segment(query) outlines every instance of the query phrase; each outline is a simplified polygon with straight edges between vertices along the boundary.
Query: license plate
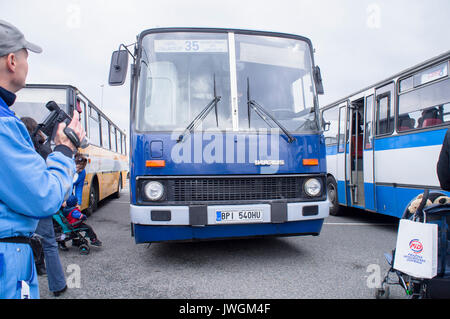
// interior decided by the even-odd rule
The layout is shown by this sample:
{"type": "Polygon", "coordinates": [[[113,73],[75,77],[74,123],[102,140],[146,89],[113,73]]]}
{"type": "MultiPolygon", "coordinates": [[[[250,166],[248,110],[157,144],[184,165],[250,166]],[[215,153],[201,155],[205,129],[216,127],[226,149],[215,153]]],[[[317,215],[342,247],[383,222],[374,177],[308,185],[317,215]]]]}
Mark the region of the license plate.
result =
{"type": "Polygon", "coordinates": [[[239,211],[216,211],[216,223],[236,223],[257,222],[263,220],[263,212],[260,210],[243,210],[239,211]]]}

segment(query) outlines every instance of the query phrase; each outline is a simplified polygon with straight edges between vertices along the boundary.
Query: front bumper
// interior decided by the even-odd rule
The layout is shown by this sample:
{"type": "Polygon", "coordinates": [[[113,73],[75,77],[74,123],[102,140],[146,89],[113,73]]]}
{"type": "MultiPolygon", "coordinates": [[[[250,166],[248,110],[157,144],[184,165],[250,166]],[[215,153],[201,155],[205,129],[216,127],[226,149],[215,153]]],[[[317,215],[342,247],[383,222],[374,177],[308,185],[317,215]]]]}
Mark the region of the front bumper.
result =
{"type": "MultiPolygon", "coordinates": [[[[216,226],[225,224],[217,221],[217,211],[231,211],[258,210],[263,213],[262,220],[257,222],[257,224],[267,224],[272,223],[279,224],[289,222],[303,221],[323,219],[329,216],[329,200],[317,202],[303,202],[289,203],[279,202],[259,204],[231,205],[208,205],[174,206],[142,206],[130,205],[130,215],[132,224],[153,226],[216,226]]],[[[229,223],[225,226],[237,225],[229,223]]],[[[255,222],[250,223],[255,225],[255,222]]]]}

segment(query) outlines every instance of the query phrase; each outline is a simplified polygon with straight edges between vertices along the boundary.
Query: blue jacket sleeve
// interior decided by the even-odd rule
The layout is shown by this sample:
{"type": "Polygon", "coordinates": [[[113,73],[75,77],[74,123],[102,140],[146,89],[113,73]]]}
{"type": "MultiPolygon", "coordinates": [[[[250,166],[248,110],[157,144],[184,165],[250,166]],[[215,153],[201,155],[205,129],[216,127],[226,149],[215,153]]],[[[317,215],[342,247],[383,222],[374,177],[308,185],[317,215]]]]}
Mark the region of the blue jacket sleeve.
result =
{"type": "Polygon", "coordinates": [[[77,209],[72,212],[71,216],[76,219],[83,220],[87,219],[88,218],[77,209]]]}
{"type": "Polygon", "coordinates": [[[75,192],[75,196],[76,196],[78,200],[78,203],[81,207],[82,203],[82,195],[84,184],[85,179],[86,175],[86,171],[84,170],[79,173],[77,181],[74,184],[75,192]]]}
{"type": "Polygon", "coordinates": [[[0,155],[1,159],[0,172],[1,179],[0,184],[0,200],[8,207],[16,213],[35,218],[45,218],[56,213],[64,200],[68,197],[72,189],[73,176],[75,172],[75,164],[73,160],[59,152],[55,152],[49,155],[46,162],[35,151],[24,124],[15,118],[0,118],[0,155]]]}

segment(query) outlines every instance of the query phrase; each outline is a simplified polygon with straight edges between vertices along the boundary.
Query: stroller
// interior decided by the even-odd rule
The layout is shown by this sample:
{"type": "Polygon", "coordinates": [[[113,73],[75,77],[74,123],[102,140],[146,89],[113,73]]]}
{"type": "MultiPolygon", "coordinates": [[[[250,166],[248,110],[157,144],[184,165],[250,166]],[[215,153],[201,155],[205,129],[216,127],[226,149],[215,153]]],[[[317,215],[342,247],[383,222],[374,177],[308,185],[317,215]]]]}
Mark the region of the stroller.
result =
{"type": "Polygon", "coordinates": [[[55,234],[56,241],[57,241],[59,246],[65,247],[65,242],[72,240],[72,246],[78,246],[79,252],[80,254],[85,255],[89,254],[90,248],[87,238],[81,233],[87,230],[86,228],[77,228],[78,225],[83,222],[81,220],[71,225],[60,210],[57,214],[53,215],[55,234]]]}
{"type": "Polygon", "coordinates": [[[450,298],[450,240],[449,235],[450,213],[450,204],[436,204],[426,207],[425,206],[429,198],[432,202],[438,197],[444,195],[440,193],[430,193],[429,190],[425,190],[422,199],[415,213],[411,214],[408,209],[408,205],[401,219],[408,219],[420,222],[432,223],[438,225],[438,265],[437,274],[433,279],[416,278],[406,274],[393,268],[394,264],[395,249],[391,254],[385,253],[385,257],[390,267],[380,287],[376,291],[374,296],[378,299],[388,299],[390,295],[390,285],[398,285],[402,287],[409,298],[414,299],[429,299],[450,298]],[[394,273],[397,278],[390,278],[394,273]]]}

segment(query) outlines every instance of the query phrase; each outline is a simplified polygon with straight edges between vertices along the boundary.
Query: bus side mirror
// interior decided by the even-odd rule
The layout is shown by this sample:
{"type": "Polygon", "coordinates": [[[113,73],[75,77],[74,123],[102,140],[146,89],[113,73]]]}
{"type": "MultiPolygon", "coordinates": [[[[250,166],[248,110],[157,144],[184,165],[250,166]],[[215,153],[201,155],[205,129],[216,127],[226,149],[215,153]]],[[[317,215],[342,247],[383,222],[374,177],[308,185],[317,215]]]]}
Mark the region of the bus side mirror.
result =
{"type": "Polygon", "coordinates": [[[322,79],[320,68],[317,66],[315,66],[314,69],[314,78],[316,86],[317,92],[317,94],[322,95],[324,94],[324,91],[322,79]]]}
{"type": "Polygon", "coordinates": [[[114,86],[119,86],[124,84],[126,78],[128,65],[128,52],[125,50],[120,50],[118,51],[114,51],[112,55],[110,68],[109,79],[109,85],[114,86]]]}
{"type": "Polygon", "coordinates": [[[326,132],[330,130],[330,127],[331,123],[329,122],[324,122],[323,125],[323,130],[326,132]]]}

